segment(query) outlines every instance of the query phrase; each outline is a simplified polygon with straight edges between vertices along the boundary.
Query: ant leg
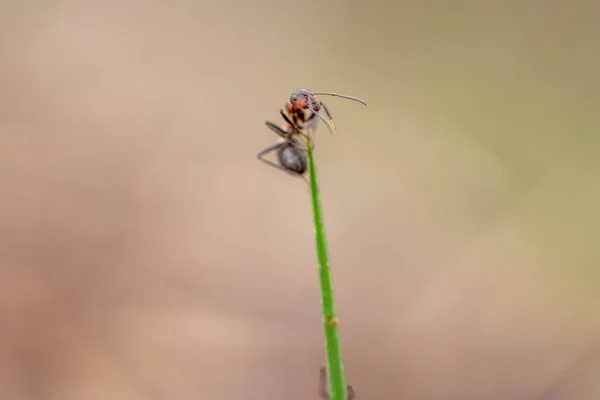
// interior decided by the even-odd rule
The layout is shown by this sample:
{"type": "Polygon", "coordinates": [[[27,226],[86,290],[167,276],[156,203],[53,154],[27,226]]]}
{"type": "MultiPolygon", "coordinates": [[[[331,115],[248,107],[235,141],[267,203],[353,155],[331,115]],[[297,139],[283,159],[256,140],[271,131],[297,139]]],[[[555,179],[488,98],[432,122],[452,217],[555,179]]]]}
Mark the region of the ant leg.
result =
{"type": "Polygon", "coordinates": [[[337,128],[330,112],[328,108],[325,104],[326,103],[321,102],[321,104],[328,118],[328,119],[333,127],[334,130],[337,131],[337,128]]]}
{"type": "Polygon", "coordinates": [[[320,368],[319,390],[319,395],[322,399],[327,400],[331,399],[330,398],[330,397],[326,390],[327,377],[326,376],[326,368],[322,366],[320,368]]]}
{"type": "MultiPolygon", "coordinates": [[[[288,124],[294,129],[295,133],[296,133],[306,138],[310,139],[303,131],[301,126],[296,122],[297,118],[294,114],[294,122],[290,119],[288,115],[281,109],[280,108],[280,113],[286,122],[288,124]]],[[[296,148],[306,151],[307,150],[306,148],[302,149],[293,143],[296,148]]],[[[314,149],[314,146],[311,148],[314,149]]]]}
{"type": "Polygon", "coordinates": [[[281,109],[279,111],[284,120],[297,131],[300,131],[301,129],[297,123],[297,117],[294,116],[294,122],[290,119],[288,115],[281,109]]]}
{"type": "Polygon", "coordinates": [[[265,123],[266,127],[267,126],[272,130],[278,135],[285,139],[288,139],[288,135],[285,131],[275,124],[271,122],[267,121],[265,123]]]}
{"type": "MultiPolygon", "coordinates": [[[[309,147],[300,145],[296,140],[292,140],[290,141],[291,145],[300,150],[306,152],[308,151],[308,148],[309,147]]],[[[311,148],[310,146],[311,151],[315,149],[315,147],[314,143],[311,142],[311,148]]],[[[301,135],[306,136],[304,133],[300,133],[301,135]]]]}
{"type": "MultiPolygon", "coordinates": [[[[299,131],[297,132],[299,136],[302,136],[306,141],[310,141],[311,145],[311,150],[314,150],[315,148],[314,139],[312,135],[310,133],[310,129],[307,134],[303,131],[299,131]]],[[[304,151],[308,150],[307,149],[305,146],[304,151]]]]}
{"type": "Polygon", "coordinates": [[[333,133],[333,130],[331,126],[327,120],[317,111],[314,108],[313,103],[311,99],[312,95],[308,95],[306,96],[308,109],[309,109],[316,114],[317,114],[317,116],[323,120],[328,127],[330,131],[330,133],[333,133]]]}
{"type": "Polygon", "coordinates": [[[347,388],[347,399],[350,400],[354,400],[356,398],[355,393],[351,385],[348,385],[347,388]]]}
{"type": "Polygon", "coordinates": [[[316,124],[315,116],[316,118],[315,112],[311,111],[311,113],[309,117],[304,121],[303,125],[309,127],[307,126],[312,126],[316,124]]]}
{"type": "MultiPolygon", "coordinates": [[[[303,132],[301,127],[296,123],[295,124],[281,108],[280,113],[284,119],[294,130],[298,134],[310,140],[311,138],[303,132]]],[[[301,147],[295,140],[291,140],[291,144],[298,149],[303,151],[307,151],[309,149],[306,147],[301,147]]],[[[315,147],[313,143],[310,150],[314,150],[315,147]]],[[[281,129],[276,127],[280,131],[276,133],[281,134],[281,129]]],[[[270,127],[271,129],[275,129],[271,126],[270,127]]],[[[286,135],[289,137],[289,134],[286,135]]]]}
{"type": "MultiPolygon", "coordinates": [[[[319,392],[320,397],[325,400],[329,400],[330,397],[326,390],[326,380],[327,382],[326,373],[326,368],[322,366],[320,369],[319,392]]],[[[353,387],[351,385],[347,385],[347,400],[354,400],[356,397],[353,387]]]]}
{"type": "Polygon", "coordinates": [[[315,112],[311,111],[310,116],[305,120],[303,124],[303,128],[307,130],[309,132],[306,136],[312,141],[314,137],[310,134],[316,132],[317,122],[316,116],[315,112]]]}
{"type": "Polygon", "coordinates": [[[305,175],[299,175],[304,181],[306,183],[309,194],[311,190],[310,183],[306,177],[305,175]]]}
{"type": "MultiPolygon", "coordinates": [[[[308,134],[301,132],[300,135],[302,135],[305,139],[306,140],[310,141],[311,145],[311,151],[315,149],[315,145],[313,140],[311,136],[308,134]]],[[[304,151],[307,151],[308,149],[309,148],[305,147],[304,151]]]]}
{"type": "Polygon", "coordinates": [[[280,170],[288,174],[296,175],[301,177],[306,183],[310,192],[310,184],[305,176],[293,173],[289,170],[278,164],[264,158],[263,157],[270,152],[277,150],[283,145],[284,145],[288,142],[284,141],[282,142],[278,142],[266,147],[260,151],[257,155],[257,157],[259,160],[272,167],[280,170]]]}
{"type": "MultiPolygon", "coordinates": [[[[272,130],[280,136],[288,141],[289,141],[289,137],[288,134],[279,127],[273,123],[266,120],[265,124],[272,130]]],[[[305,147],[303,148],[298,145],[296,141],[290,141],[292,145],[300,150],[305,151],[309,150],[305,147]]],[[[305,134],[299,131],[297,132],[301,135],[306,136],[305,134]]],[[[311,148],[311,150],[314,149],[314,144],[311,148]]]]}
{"type": "Polygon", "coordinates": [[[328,120],[323,117],[320,113],[315,111],[316,110],[311,109],[314,113],[318,117],[326,124],[331,134],[332,133],[335,131],[332,128],[332,127],[328,120]]]}
{"type": "Polygon", "coordinates": [[[278,142],[266,147],[260,151],[257,155],[257,158],[268,165],[283,171],[287,173],[288,172],[290,172],[285,168],[280,165],[273,162],[269,160],[263,158],[264,156],[265,155],[275,150],[278,150],[281,146],[285,144],[285,142],[278,142]]]}

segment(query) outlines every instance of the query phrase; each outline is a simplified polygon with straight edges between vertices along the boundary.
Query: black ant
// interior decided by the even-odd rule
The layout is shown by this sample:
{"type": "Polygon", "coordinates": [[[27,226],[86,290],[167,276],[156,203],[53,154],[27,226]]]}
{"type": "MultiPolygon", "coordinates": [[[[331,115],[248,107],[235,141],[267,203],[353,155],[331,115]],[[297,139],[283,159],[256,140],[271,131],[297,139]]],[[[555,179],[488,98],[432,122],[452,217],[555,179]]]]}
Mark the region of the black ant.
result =
{"type": "MultiPolygon", "coordinates": [[[[352,100],[360,103],[366,106],[367,104],[365,101],[359,98],[330,92],[312,92],[307,89],[300,89],[292,93],[286,107],[286,113],[297,123],[303,124],[313,119],[315,115],[325,122],[331,132],[337,130],[331,114],[324,102],[320,101],[317,97],[317,95],[327,95],[352,100]],[[305,121],[304,110],[308,110],[312,111],[312,115],[305,121]],[[326,120],[319,112],[322,107],[328,117],[326,120]]],[[[314,129],[314,122],[312,126],[314,129]]]]}
{"type": "MultiPolygon", "coordinates": [[[[326,369],[323,365],[320,369],[319,391],[319,395],[322,399],[327,400],[331,399],[326,390],[327,377],[326,374],[326,369]]],[[[351,385],[347,385],[347,400],[353,400],[356,398],[355,393],[351,385]]]]}
{"type": "MultiPolygon", "coordinates": [[[[298,137],[301,136],[308,138],[308,136],[302,131],[302,127],[295,123],[285,114],[283,110],[279,110],[286,123],[286,129],[284,130],[272,122],[266,120],[265,124],[283,139],[271,145],[266,147],[257,154],[257,158],[266,164],[290,174],[294,174],[300,176],[306,181],[304,174],[308,167],[307,157],[305,153],[308,149],[302,145],[298,137]],[[276,150],[279,164],[263,158],[266,154],[276,150]]],[[[311,151],[315,146],[311,144],[311,151]]]]}

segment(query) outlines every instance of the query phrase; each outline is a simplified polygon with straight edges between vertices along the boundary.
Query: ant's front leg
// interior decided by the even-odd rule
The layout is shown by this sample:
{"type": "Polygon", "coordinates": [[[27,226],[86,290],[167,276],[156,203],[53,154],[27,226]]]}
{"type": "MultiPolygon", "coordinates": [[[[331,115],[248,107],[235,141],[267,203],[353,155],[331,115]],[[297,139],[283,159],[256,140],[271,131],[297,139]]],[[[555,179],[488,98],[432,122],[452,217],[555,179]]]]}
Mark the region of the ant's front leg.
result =
{"type": "MultiPolygon", "coordinates": [[[[304,108],[309,110],[314,113],[318,117],[325,123],[330,131],[330,133],[334,133],[331,125],[328,120],[319,113],[320,107],[316,107],[319,109],[315,109],[315,108],[310,96],[307,96],[308,102],[308,103],[304,108]]],[[[323,104],[321,101],[320,105],[323,106],[323,104]]]]}
{"type": "MultiPolygon", "coordinates": [[[[318,112],[314,110],[311,109],[315,115],[321,119],[327,126],[330,132],[331,133],[335,132],[334,131],[331,124],[330,125],[330,121],[328,120],[324,117],[318,112]]],[[[331,123],[333,123],[332,119],[331,122],[331,123]]]]}
{"type": "Polygon", "coordinates": [[[321,102],[321,104],[328,118],[328,119],[332,126],[335,131],[337,131],[337,128],[330,112],[328,108],[325,104],[326,103],[321,102]]]}

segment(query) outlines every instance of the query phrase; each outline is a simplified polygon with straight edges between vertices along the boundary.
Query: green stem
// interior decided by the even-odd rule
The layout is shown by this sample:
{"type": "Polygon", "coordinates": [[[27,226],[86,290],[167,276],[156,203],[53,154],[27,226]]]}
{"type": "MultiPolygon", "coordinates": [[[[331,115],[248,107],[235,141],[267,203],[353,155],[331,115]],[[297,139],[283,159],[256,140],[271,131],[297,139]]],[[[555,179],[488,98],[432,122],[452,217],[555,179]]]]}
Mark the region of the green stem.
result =
{"type": "Polygon", "coordinates": [[[320,284],[326,349],[327,357],[327,373],[329,382],[330,400],[346,400],[347,396],[342,357],[338,333],[338,322],[336,316],[334,294],[327,249],[324,225],[315,165],[311,148],[312,144],[310,139],[307,144],[311,193],[317,254],[319,269],[320,284]]]}

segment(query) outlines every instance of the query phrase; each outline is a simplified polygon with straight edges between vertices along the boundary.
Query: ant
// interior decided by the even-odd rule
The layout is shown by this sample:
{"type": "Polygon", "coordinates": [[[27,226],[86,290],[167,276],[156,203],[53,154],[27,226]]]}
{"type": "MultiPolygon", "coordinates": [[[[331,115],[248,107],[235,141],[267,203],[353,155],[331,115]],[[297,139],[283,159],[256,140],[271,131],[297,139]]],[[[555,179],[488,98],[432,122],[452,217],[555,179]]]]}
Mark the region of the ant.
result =
{"type": "MultiPolygon", "coordinates": [[[[257,154],[257,158],[261,161],[273,167],[293,175],[295,174],[301,177],[308,183],[304,175],[308,165],[307,158],[305,153],[308,149],[300,144],[297,136],[309,137],[302,131],[302,127],[293,121],[285,114],[283,110],[279,112],[286,122],[286,129],[284,130],[272,122],[266,120],[265,124],[278,135],[284,139],[266,147],[257,154]],[[265,154],[277,150],[279,165],[273,162],[263,158],[265,154]]],[[[311,144],[311,151],[315,146],[311,144]]]]}
{"type": "MultiPolygon", "coordinates": [[[[343,98],[355,101],[367,106],[367,103],[363,100],[359,98],[330,92],[312,92],[307,89],[299,89],[292,94],[286,105],[286,111],[289,116],[292,116],[294,122],[303,124],[308,122],[317,116],[326,123],[331,133],[335,130],[337,130],[331,114],[324,102],[320,101],[317,97],[317,95],[325,95],[343,98]],[[305,120],[304,110],[310,110],[312,113],[309,118],[305,120]],[[326,120],[319,112],[322,107],[327,116],[326,120]]],[[[314,122],[310,125],[314,130],[314,122]]]]}
{"type": "MultiPolygon", "coordinates": [[[[326,390],[326,383],[327,379],[326,372],[326,368],[322,365],[320,369],[319,392],[319,396],[325,400],[330,400],[330,397],[326,390]]],[[[351,385],[347,385],[347,400],[353,400],[356,398],[355,393],[351,385]]]]}

